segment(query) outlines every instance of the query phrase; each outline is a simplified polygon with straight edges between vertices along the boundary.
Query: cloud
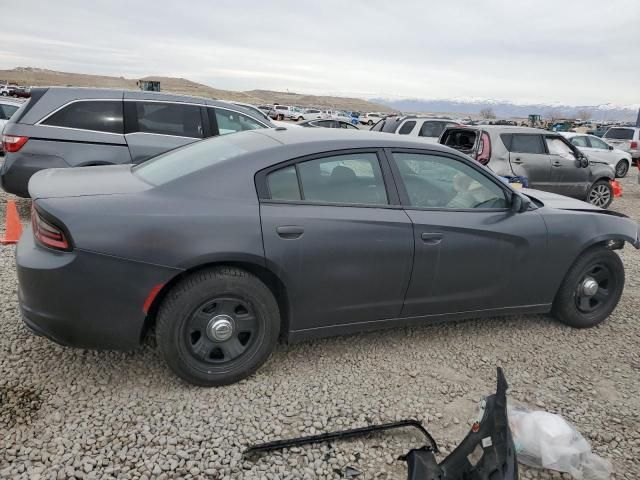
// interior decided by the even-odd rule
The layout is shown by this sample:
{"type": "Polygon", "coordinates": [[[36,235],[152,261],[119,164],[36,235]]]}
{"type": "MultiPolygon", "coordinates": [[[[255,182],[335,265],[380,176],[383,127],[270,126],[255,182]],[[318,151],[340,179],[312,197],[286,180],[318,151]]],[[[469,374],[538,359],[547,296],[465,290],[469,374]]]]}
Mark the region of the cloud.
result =
{"type": "Polygon", "coordinates": [[[193,0],[186,2],[166,1],[59,2],[23,0],[20,8],[30,14],[27,22],[5,22],[0,50],[0,67],[30,66],[86,73],[125,76],[167,75],[185,77],[223,89],[243,90],[256,89],[288,90],[303,93],[393,97],[446,98],[471,96],[534,102],[559,102],[573,104],[638,103],[637,79],[640,75],[640,62],[635,61],[640,13],[634,0],[563,2],[543,0],[534,3],[501,0],[444,2],[362,0],[313,2],[294,0],[263,1],[193,0]]]}

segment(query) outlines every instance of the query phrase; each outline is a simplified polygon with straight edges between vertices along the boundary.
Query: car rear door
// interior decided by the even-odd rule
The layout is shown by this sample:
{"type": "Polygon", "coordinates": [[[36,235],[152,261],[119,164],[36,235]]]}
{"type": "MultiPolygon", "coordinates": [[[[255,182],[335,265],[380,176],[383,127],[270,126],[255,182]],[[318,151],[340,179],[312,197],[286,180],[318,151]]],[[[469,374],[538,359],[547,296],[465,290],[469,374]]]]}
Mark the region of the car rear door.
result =
{"type": "Polygon", "coordinates": [[[285,284],[290,308],[288,317],[292,329],[310,332],[351,324],[354,329],[399,316],[410,275],[413,257],[413,231],[410,219],[400,206],[387,164],[381,162],[379,151],[367,149],[329,152],[288,162],[258,173],[257,182],[261,200],[260,209],[266,262],[269,267],[285,284]]]}
{"type": "Polygon", "coordinates": [[[522,176],[527,178],[531,188],[536,188],[544,190],[548,190],[551,183],[551,171],[550,158],[546,150],[542,136],[540,134],[520,133],[500,134],[503,142],[509,151],[509,160],[511,169],[515,176],[522,176]]]}
{"type": "Polygon", "coordinates": [[[577,153],[574,148],[565,138],[558,135],[545,135],[545,144],[551,160],[551,183],[547,186],[546,190],[556,193],[581,199],[584,199],[591,184],[590,169],[582,167],[577,157],[577,153]]]}
{"type": "Polygon", "coordinates": [[[415,250],[413,270],[402,313],[403,317],[429,316],[538,305],[550,299],[543,280],[543,261],[548,232],[541,217],[535,210],[518,213],[510,211],[511,192],[502,182],[486,172],[473,162],[439,151],[394,150],[387,150],[402,202],[413,223],[415,250]],[[527,288],[517,287],[525,275],[527,288]]]}
{"type": "Polygon", "coordinates": [[[140,163],[154,156],[184,145],[200,140],[205,137],[206,122],[204,109],[202,105],[175,101],[150,99],[143,96],[139,98],[138,92],[126,92],[124,104],[125,128],[125,136],[131,155],[133,163],[140,163]]]}

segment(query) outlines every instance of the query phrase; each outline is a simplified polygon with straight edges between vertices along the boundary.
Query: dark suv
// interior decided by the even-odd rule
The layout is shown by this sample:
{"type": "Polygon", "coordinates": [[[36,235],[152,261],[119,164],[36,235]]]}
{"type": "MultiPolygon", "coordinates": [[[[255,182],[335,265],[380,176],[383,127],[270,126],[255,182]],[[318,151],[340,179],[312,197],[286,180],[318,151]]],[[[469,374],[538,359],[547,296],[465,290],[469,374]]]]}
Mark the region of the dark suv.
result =
{"type": "Polygon", "coordinates": [[[252,129],[274,127],[267,121],[245,108],[221,101],[152,92],[100,89],[52,87],[32,89],[31,98],[11,117],[4,129],[2,139],[6,156],[0,170],[0,184],[5,191],[28,198],[28,181],[35,172],[43,169],[133,163],[140,163],[151,157],[183,145],[208,137],[252,129]]]}

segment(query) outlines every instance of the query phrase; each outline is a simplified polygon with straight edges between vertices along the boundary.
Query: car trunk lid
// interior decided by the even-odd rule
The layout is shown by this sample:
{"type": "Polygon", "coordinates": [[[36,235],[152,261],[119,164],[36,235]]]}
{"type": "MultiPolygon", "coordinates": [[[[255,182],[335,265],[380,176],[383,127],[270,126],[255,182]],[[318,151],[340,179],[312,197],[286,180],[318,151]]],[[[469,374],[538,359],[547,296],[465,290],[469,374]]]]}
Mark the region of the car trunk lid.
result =
{"type": "Polygon", "coordinates": [[[100,166],[60,169],[50,169],[39,171],[31,177],[28,187],[29,193],[32,199],[73,197],[135,193],[153,188],[153,186],[145,182],[131,172],[132,165],[128,165],[100,166]]]}

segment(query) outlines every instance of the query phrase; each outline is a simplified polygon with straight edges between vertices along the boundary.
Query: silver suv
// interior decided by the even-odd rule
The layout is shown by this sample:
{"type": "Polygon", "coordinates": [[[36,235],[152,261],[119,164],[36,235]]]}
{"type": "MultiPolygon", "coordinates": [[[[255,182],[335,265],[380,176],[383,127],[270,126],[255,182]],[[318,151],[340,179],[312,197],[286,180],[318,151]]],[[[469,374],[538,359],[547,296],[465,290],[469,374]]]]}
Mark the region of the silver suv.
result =
{"type": "Polygon", "coordinates": [[[519,177],[532,188],[564,195],[586,201],[599,207],[606,208],[611,204],[614,196],[612,181],[616,178],[614,167],[604,162],[590,160],[564,137],[557,133],[533,128],[505,126],[483,126],[476,127],[452,127],[445,129],[440,138],[439,143],[449,146],[470,156],[499,175],[508,178],[519,177]]]}
{"type": "Polygon", "coordinates": [[[153,92],[83,88],[50,87],[32,89],[31,97],[11,118],[4,128],[2,139],[6,157],[0,169],[0,184],[5,191],[24,197],[28,196],[28,181],[35,172],[43,169],[115,164],[140,163],[161,153],[208,137],[252,129],[274,127],[268,120],[243,107],[220,101],[153,92]]]}
{"type": "Polygon", "coordinates": [[[603,136],[605,140],[616,148],[628,152],[631,156],[633,161],[636,162],[640,159],[640,127],[612,127],[607,130],[603,136]]]}

